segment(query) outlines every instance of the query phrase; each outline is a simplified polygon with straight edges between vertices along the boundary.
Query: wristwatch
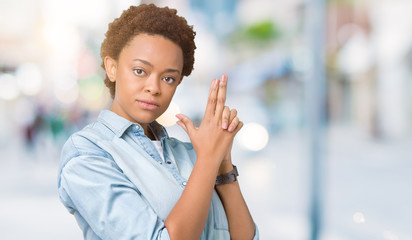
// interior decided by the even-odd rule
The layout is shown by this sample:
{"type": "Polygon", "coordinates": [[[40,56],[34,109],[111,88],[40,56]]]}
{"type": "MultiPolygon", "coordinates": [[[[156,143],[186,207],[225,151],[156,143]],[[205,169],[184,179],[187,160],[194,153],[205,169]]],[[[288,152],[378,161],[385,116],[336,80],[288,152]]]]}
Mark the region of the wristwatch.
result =
{"type": "Polygon", "coordinates": [[[239,176],[237,169],[238,168],[234,165],[231,166],[233,166],[233,170],[226,174],[221,175],[217,176],[216,180],[215,185],[219,185],[233,182],[237,180],[237,176],[239,176]]]}

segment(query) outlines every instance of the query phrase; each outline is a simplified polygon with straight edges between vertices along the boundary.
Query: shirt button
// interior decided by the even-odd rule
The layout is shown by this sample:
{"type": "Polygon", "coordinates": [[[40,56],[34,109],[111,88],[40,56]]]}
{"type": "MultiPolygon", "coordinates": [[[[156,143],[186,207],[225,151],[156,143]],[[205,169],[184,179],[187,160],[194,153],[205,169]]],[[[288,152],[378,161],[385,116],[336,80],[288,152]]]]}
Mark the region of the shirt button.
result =
{"type": "Polygon", "coordinates": [[[139,127],[141,126],[137,125],[135,126],[136,130],[139,130],[141,128],[139,127]]]}
{"type": "Polygon", "coordinates": [[[161,161],[157,162],[162,165],[162,162],[161,161]]]}
{"type": "Polygon", "coordinates": [[[167,161],[167,164],[171,164],[171,161],[167,161]]]}
{"type": "Polygon", "coordinates": [[[182,184],[184,185],[182,186],[186,186],[187,184],[187,182],[185,180],[182,184]]]}

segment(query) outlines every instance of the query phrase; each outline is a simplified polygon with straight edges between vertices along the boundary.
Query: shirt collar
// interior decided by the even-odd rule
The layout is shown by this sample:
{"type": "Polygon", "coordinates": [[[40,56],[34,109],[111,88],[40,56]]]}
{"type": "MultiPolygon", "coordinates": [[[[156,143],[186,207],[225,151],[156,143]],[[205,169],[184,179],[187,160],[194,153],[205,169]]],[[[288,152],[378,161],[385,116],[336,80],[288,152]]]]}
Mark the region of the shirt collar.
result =
{"type": "MultiPolygon", "coordinates": [[[[136,126],[136,125],[140,126],[140,124],[133,122],[130,121],[124,118],[109,110],[102,110],[99,115],[97,121],[102,123],[108,127],[108,128],[114,132],[117,137],[121,137],[128,128],[132,126],[136,126]]],[[[152,132],[156,135],[158,139],[161,139],[165,137],[169,137],[164,127],[160,124],[155,121],[148,125],[152,132]]]]}

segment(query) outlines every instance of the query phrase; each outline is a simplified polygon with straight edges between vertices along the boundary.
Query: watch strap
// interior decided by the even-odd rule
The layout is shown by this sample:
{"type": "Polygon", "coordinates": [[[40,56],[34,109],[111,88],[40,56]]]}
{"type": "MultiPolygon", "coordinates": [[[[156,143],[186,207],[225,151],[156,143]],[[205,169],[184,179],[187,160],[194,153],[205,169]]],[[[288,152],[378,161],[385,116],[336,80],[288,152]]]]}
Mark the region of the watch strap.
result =
{"type": "Polygon", "coordinates": [[[221,175],[217,176],[216,180],[215,185],[219,185],[233,182],[237,181],[237,176],[239,176],[237,169],[238,168],[234,165],[231,166],[233,166],[233,170],[226,174],[221,175]]]}

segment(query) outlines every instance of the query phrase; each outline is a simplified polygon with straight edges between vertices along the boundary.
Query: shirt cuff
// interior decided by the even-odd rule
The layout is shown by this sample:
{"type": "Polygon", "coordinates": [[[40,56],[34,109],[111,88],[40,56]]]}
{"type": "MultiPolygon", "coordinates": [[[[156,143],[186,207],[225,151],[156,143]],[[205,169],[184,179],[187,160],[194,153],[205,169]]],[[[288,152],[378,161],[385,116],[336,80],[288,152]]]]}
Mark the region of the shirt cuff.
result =
{"type": "Polygon", "coordinates": [[[255,234],[253,240],[259,240],[259,231],[257,226],[255,222],[255,234]]]}

